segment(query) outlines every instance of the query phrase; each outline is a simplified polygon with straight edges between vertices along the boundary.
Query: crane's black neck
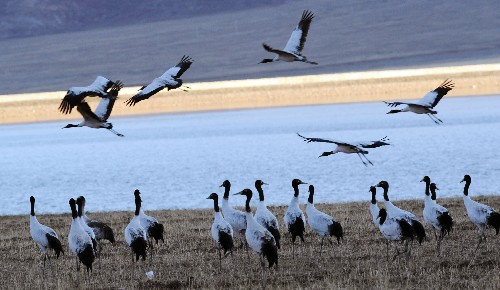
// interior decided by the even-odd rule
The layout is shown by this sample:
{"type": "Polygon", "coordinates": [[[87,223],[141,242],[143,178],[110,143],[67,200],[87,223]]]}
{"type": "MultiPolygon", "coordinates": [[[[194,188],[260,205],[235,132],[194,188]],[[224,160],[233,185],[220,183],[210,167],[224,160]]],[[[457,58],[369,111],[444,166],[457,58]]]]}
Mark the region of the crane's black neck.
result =
{"type": "Polygon", "coordinates": [[[430,183],[429,181],[425,181],[426,185],[425,191],[425,195],[428,196],[430,195],[430,190],[429,192],[430,188],[430,183]]]}
{"type": "Polygon", "coordinates": [[[377,203],[376,198],[376,190],[375,188],[371,188],[370,190],[372,195],[371,202],[372,204],[376,204],[377,203]]]}
{"type": "Polygon", "coordinates": [[[75,219],[78,217],[76,207],[75,201],[73,199],[71,200],[70,201],[70,206],[72,214],[72,218],[75,219]]]}
{"type": "Polygon", "coordinates": [[[311,184],[309,187],[309,193],[308,202],[311,204],[313,204],[314,188],[313,184],[312,186],[311,184]]]}
{"type": "Polygon", "coordinates": [[[251,197],[252,199],[252,194],[250,190],[246,195],[247,199],[246,200],[245,206],[245,210],[247,213],[251,213],[250,203],[251,197]]]}
{"type": "Polygon", "coordinates": [[[467,180],[465,182],[464,191],[464,195],[467,196],[468,196],[469,192],[469,189],[471,182],[467,180]]]}
{"type": "Polygon", "coordinates": [[[434,200],[435,202],[436,198],[436,193],[435,189],[431,189],[431,200],[434,200]]]}
{"type": "Polygon", "coordinates": [[[388,192],[389,187],[390,186],[387,185],[383,186],[384,194],[383,192],[384,199],[385,201],[389,201],[388,192]]]}
{"type": "Polygon", "coordinates": [[[259,195],[259,199],[260,201],[264,201],[264,193],[262,187],[262,185],[261,184],[257,184],[255,185],[257,192],[258,190],[259,195]]]}
{"type": "Polygon", "coordinates": [[[229,184],[224,184],[224,193],[223,198],[227,200],[229,198],[230,186],[229,184]]]}
{"type": "Polygon", "coordinates": [[[298,197],[299,195],[299,191],[298,184],[293,184],[294,193],[294,197],[298,197]]]}
{"type": "Polygon", "coordinates": [[[141,206],[141,202],[140,198],[136,198],[135,201],[136,207],[135,212],[135,216],[138,216],[140,211],[141,206]]]}
{"type": "Polygon", "coordinates": [[[77,211],[78,217],[81,217],[82,215],[82,204],[81,200],[78,200],[77,203],[77,211]]]}
{"type": "Polygon", "coordinates": [[[33,199],[30,200],[31,206],[31,213],[30,211],[31,216],[35,216],[34,205],[35,207],[35,200],[33,199]]]}
{"type": "Polygon", "coordinates": [[[218,204],[218,197],[214,197],[213,199],[214,203],[214,210],[215,212],[219,212],[220,210],[218,204]]]}

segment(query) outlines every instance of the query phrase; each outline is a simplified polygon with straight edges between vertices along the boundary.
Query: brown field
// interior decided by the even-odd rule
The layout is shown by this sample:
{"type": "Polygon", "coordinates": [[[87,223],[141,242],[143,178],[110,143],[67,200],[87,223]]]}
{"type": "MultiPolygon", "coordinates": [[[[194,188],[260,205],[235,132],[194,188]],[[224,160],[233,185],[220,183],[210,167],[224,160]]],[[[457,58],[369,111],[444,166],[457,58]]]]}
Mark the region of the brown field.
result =
{"type": "MultiPolygon", "coordinates": [[[[75,261],[67,246],[70,218],[69,214],[37,216],[40,222],[54,228],[62,238],[66,254],[57,260],[52,258],[43,275],[40,252],[29,236],[29,215],[0,217],[0,256],[0,289],[70,289],[74,288],[117,289],[155,288],[160,289],[196,288],[220,289],[246,289],[260,287],[260,268],[257,256],[251,253],[249,262],[243,250],[235,252],[233,256],[223,259],[221,273],[218,268],[218,257],[210,232],[212,210],[167,210],[149,213],[166,225],[166,242],[157,247],[158,251],[152,262],[132,264],[130,252],[124,241],[123,231],[133,212],[89,213],[89,217],[108,221],[114,229],[117,240],[115,245],[105,244],[100,267],[94,262],[94,271],[86,281],[85,271],[75,272],[75,261]],[[145,271],[154,270],[155,276],[151,281],[146,278],[145,271]]],[[[440,203],[449,209],[455,221],[454,230],[443,242],[441,258],[436,256],[434,238],[431,231],[426,232],[430,238],[421,245],[415,244],[412,257],[408,260],[399,258],[392,262],[386,260],[385,243],[378,231],[372,223],[367,202],[340,204],[319,204],[317,208],[332,214],[343,224],[346,239],[341,245],[325,246],[322,257],[318,255],[320,238],[306,230],[305,244],[298,244],[295,260],[291,255],[290,236],[285,233],[279,255],[279,268],[269,270],[267,283],[268,289],[331,289],[335,288],[412,289],[470,288],[479,289],[500,289],[500,266],[499,237],[494,235],[494,230],[488,230],[488,242],[479,249],[476,259],[471,263],[472,253],[478,238],[476,227],[468,220],[461,198],[442,199],[440,203]]],[[[394,202],[395,204],[421,215],[422,200],[394,202]]],[[[496,196],[472,197],[500,209],[500,197],[496,196]]],[[[282,220],[285,207],[271,207],[272,211],[282,220]]]]}

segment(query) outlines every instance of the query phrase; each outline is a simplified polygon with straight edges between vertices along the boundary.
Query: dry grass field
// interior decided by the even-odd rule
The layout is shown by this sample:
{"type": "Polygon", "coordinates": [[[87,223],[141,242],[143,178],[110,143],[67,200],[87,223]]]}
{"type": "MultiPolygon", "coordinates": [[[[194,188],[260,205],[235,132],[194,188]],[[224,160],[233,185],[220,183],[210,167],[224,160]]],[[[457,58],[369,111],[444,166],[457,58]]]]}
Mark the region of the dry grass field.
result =
{"type": "MultiPolygon", "coordinates": [[[[130,252],[124,241],[123,231],[133,212],[89,213],[89,217],[108,221],[113,228],[117,237],[117,243],[104,245],[100,270],[97,262],[88,281],[84,271],[75,272],[75,261],[67,246],[67,236],[71,219],[69,215],[46,215],[38,216],[39,221],[54,228],[62,238],[67,253],[57,260],[53,258],[43,272],[40,252],[30,237],[29,230],[28,202],[26,202],[27,214],[23,216],[0,216],[0,258],[0,289],[143,289],[172,289],[193,288],[216,289],[247,289],[260,287],[260,268],[257,256],[251,252],[250,261],[242,249],[223,260],[221,273],[218,267],[218,256],[210,234],[212,210],[169,210],[150,213],[166,225],[166,243],[160,245],[152,263],[132,263],[130,252]],[[146,279],[145,271],[154,270],[154,279],[146,279]]],[[[372,223],[368,207],[370,202],[341,204],[318,204],[317,208],[332,214],[343,224],[346,240],[340,245],[328,246],[323,249],[323,256],[318,256],[319,238],[307,230],[306,242],[298,246],[294,260],[291,255],[290,237],[285,233],[279,255],[279,268],[269,271],[267,289],[315,289],[352,288],[393,289],[466,289],[500,289],[500,236],[494,236],[494,230],[489,230],[487,244],[481,247],[474,262],[471,263],[472,253],[478,237],[476,229],[468,219],[461,198],[440,200],[441,204],[448,207],[455,221],[454,232],[443,241],[441,258],[436,256],[434,236],[428,231],[429,240],[420,245],[415,244],[412,257],[408,260],[399,258],[392,262],[386,260],[385,243],[378,231],[372,223]]],[[[394,203],[421,216],[423,200],[396,202],[394,203]]],[[[500,208],[500,196],[472,197],[496,208],[500,208]]],[[[285,207],[271,207],[272,211],[282,220],[285,207]]]]}

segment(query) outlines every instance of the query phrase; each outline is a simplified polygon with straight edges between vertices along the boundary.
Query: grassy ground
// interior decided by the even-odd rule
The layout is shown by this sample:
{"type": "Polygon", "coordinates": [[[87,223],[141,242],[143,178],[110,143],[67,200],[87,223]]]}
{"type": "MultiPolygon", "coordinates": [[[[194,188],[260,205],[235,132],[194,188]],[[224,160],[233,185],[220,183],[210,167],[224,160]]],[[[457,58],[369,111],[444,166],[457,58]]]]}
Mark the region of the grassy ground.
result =
{"type": "MultiPolygon", "coordinates": [[[[39,221],[54,228],[62,238],[66,254],[57,260],[52,259],[43,273],[40,252],[29,236],[29,216],[10,216],[0,217],[0,258],[0,289],[67,289],[76,288],[121,289],[153,288],[164,289],[189,288],[217,288],[244,289],[260,287],[260,268],[257,256],[251,252],[249,261],[243,249],[222,261],[222,273],[218,268],[218,256],[210,234],[212,210],[167,210],[151,213],[167,226],[165,243],[157,247],[158,251],[152,262],[133,264],[130,252],[124,241],[123,231],[133,212],[120,212],[88,214],[92,218],[108,221],[114,229],[118,242],[114,244],[104,244],[101,269],[96,262],[89,281],[83,271],[75,272],[75,261],[67,246],[70,218],[69,214],[39,216],[39,221]],[[145,271],[154,270],[155,276],[150,280],[146,279],[145,271]]],[[[332,214],[343,224],[345,235],[344,244],[325,247],[322,256],[318,254],[319,238],[307,229],[306,242],[298,246],[295,259],[292,259],[290,237],[285,233],[279,255],[279,269],[268,272],[267,289],[275,289],[390,288],[417,288],[421,289],[458,288],[500,289],[500,266],[499,237],[494,236],[494,230],[488,230],[488,243],[481,247],[475,260],[471,264],[472,253],[478,238],[477,230],[468,219],[461,199],[443,199],[440,203],[449,209],[455,221],[454,232],[443,241],[441,258],[436,256],[433,235],[428,230],[429,239],[420,246],[415,244],[412,257],[408,260],[399,258],[392,262],[386,260],[385,243],[380,234],[371,221],[368,202],[340,204],[320,204],[316,207],[332,214]]],[[[395,202],[395,204],[421,215],[422,200],[395,202]]],[[[500,209],[500,196],[476,197],[474,198],[500,209]]],[[[286,207],[271,207],[272,211],[281,219],[286,207]]]]}

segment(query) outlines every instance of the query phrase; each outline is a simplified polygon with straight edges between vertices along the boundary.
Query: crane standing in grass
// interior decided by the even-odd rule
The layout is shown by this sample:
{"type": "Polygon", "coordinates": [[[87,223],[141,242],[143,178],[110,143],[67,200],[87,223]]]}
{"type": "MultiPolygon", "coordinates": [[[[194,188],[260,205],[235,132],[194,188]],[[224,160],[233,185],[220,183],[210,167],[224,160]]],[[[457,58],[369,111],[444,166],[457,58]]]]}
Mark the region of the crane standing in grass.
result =
{"type": "Polygon", "coordinates": [[[275,239],[277,248],[280,249],[280,243],[281,235],[279,229],[279,225],[278,221],[276,217],[267,207],[264,200],[264,192],[261,186],[268,185],[261,180],[255,180],[255,187],[259,194],[259,203],[257,204],[257,208],[255,214],[255,220],[265,228],[272,234],[275,239]]]}
{"type": "Polygon", "coordinates": [[[480,235],[478,243],[476,247],[475,252],[477,252],[481,243],[486,241],[486,236],[485,231],[488,226],[494,228],[496,232],[496,235],[498,235],[500,230],[500,214],[491,207],[477,202],[472,200],[469,196],[469,189],[471,182],[471,177],[466,174],[461,182],[465,182],[463,194],[463,199],[466,210],[469,218],[477,227],[480,235]]]}
{"type": "Polygon", "coordinates": [[[265,259],[267,259],[269,269],[274,265],[278,266],[278,252],[275,240],[272,234],[257,222],[252,214],[250,206],[250,201],[252,197],[252,192],[249,188],[235,194],[236,195],[242,195],[246,196],[245,210],[247,227],[245,232],[246,240],[252,250],[259,255],[261,264],[262,274],[262,282],[263,290],[265,287],[266,280],[265,267],[265,259]]]}
{"type": "Polygon", "coordinates": [[[294,190],[294,195],[285,213],[284,218],[284,223],[286,228],[291,235],[292,241],[292,258],[294,258],[294,252],[296,236],[300,238],[303,243],[305,238],[303,237],[305,230],[306,218],[299,206],[299,198],[298,200],[299,192],[299,185],[304,184],[308,184],[298,179],[292,179],[292,186],[294,190]]]}
{"type": "Polygon", "coordinates": [[[219,269],[221,269],[222,254],[220,250],[224,250],[224,256],[229,250],[232,256],[232,250],[234,246],[233,239],[233,230],[230,224],[225,220],[220,211],[218,204],[218,196],[216,193],[212,193],[207,199],[212,199],[214,203],[214,222],[212,223],[211,230],[212,237],[217,245],[217,249],[219,253],[219,269]]]}
{"type": "Polygon", "coordinates": [[[336,238],[338,243],[343,239],[343,230],[341,224],[337,221],[331,216],[315,208],[313,199],[314,197],[314,186],[309,184],[309,194],[308,201],[306,205],[306,210],[307,218],[310,228],[316,232],[321,238],[320,254],[322,250],[324,239],[327,238],[331,245],[333,243],[329,238],[333,236],[336,238]]]}
{"type": "Polygon", "coordinates": [[[438,257],[440,254],[441,243],[445,235],[451,233],[453,225],[453,220],[446,208],[438,204],[435,200],[436,191],[438,189],[435,183],[431,183],[430,177],[426,176],[420,181],[426,183],[423,214],[424,220],[432,229],[436,239],[437,245],[436,249],[438,257]],[[434,196],[434,199],[431,198],[434,196]]]}
{"type": "Polygon", "coordinates": [[[57,234],[53,229],[42,224],[38,221],[34,211],[35,203],[35,199],[32,195],[30,198],[31,207],[30,218],[30,232],[31,236],[40,249],[43,255],[43,265],[45,268],[45,262],[47,258],[50,259],[48,252],[49,250],[53,250],[57,258],[59,258],[60,254],[64,253],[61,242],[57,234]]]}

